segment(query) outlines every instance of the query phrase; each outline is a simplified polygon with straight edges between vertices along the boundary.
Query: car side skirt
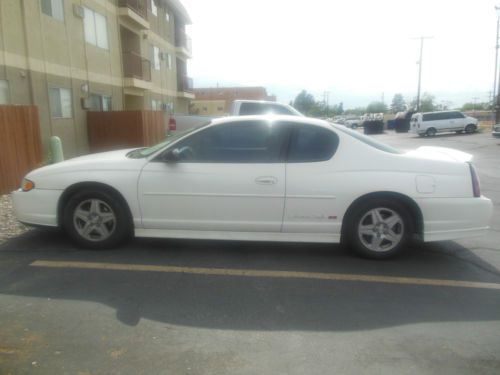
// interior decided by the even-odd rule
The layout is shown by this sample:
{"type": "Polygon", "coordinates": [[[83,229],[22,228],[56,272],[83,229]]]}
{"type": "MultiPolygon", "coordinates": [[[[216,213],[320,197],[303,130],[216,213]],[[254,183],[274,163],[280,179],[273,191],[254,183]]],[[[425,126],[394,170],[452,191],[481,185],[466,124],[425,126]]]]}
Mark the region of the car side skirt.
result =
{"type": "Polygon", "coordinates": [[[303,233],[259,232],[207,231],[174,230],[158,229],[149,229],[135,228],[135,237],[158,238],[170,238],[193,239],[220,240],[256,241],[283,242],[321,243],[340,243],[340,235],[336,234],[303,233]]]}

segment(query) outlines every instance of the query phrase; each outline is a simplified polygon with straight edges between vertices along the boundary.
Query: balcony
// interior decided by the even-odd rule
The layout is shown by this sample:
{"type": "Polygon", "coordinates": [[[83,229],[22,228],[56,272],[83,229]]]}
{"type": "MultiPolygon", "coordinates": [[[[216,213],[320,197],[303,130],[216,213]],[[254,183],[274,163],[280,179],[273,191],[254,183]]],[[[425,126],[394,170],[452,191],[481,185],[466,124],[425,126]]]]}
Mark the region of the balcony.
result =
{"type": "Polygon", "coordinates": [[[147,90],[151,89],[151,65],[150,61],[144,58],[139,54],[135,52],[132,51],[128,52],[123,52],[123,74],[125,78],[124,82],[124,86],[127,88],[142,90],[147,90]]]}
{"type": "Polygon", "coordinates": [[[180,30],[176,30],[175,35],[175,40],[176,52],[181,55],[182,55],[187,58],[191,58],[192,56],[192,41],[191,39],[184,31],[180,30]]]}
{"type": "Polygon", "coordinates": [[[194,99],[193,83],[193,79],[187,76],[180,76],[182,77],[178,77],[177,86],[178,96],[187,98],[194,99]]]}
{"type": "Polygon", "coordinates": [[[119,0],[118,15],[126,22],[132,27],[140,30],[145,29],[149,29],[150,25],[147,19],[148,12],[147,7],[147,0],[119,0]]]}

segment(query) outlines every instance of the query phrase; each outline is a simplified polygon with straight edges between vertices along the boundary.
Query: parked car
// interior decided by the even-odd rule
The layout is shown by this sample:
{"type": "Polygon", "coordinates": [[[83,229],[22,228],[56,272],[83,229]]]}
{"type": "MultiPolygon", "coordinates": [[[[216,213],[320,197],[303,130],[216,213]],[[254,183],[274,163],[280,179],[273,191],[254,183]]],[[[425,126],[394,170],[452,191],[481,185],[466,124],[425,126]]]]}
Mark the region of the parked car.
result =
{"type": "Polygon", "coordinates": [[[78,245],[88,248],[106,248],[118,245],[131,236],[148,237],[232,240],[347,243],[360,254],[375,258],[386,258],[402,250],[410,239],[417,236],[426,242],[481,235],[487,230],[492,212],[492,202],[481,195],[478,178],[469,154],[445,148],[425,147],[409,152],[402,152],[342,126],[299,116],[243,116],[217,119],[199,128],[168,138],[160,144],[147,148],[131,149],[83,156],[34,170],[27,174],[20,189],[12,194],[17,219],[24,223],[62,228],[78,245]]]}
{"type": "Polygon", "coordinates": [[[350,118],[346,120],[345,119],[344,125],[349,128],[354,129],[355,129],[362,125],[361,122],[362,121],[358,118],[350,118]]]}
{"type": "MultiPolygon", "coordinates": [[[[273,114],[297,116],[303,116],[302,114],[290,105],[274,102],[267,101],[247,100],[236,100],[232,102],[229,116],[262,115],[269,114],[273,114]]],[[[187,130],[209,122],[217,117],[210,116],[188,115],[171,115],[169,122],[169,130],[172,135],[179,132],[183,132],[187,130]]]]}
{"type": "Polygon", "coordinates": [[[492,130],[492,134],[493,136],[498,138],[499,136],[500,138],[500,124],[494,124],[492,130]]]}
{"type": "Polygon", "coordinates": [[[478,120],[472,117],[469,117],[458,111],[443,111],[437,112],[416,113],[411,116],[411,132],[416,133],[420,136],[433,136],[440,132],[450,132],[454,131],[458,133],[464,132],[468,133],[472,133],[476,131],[478,127],[478,120]]]}

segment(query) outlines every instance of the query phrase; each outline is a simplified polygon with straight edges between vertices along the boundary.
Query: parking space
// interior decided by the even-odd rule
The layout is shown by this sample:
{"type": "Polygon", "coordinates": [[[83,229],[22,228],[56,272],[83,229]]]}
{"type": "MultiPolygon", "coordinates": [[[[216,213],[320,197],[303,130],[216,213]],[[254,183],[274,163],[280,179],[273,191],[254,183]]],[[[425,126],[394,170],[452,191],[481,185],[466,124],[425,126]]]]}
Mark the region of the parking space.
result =
{"type": "Polygon", "coordinates": [[[57,231],[33,230],[0,245],[0,320],[4,326],[0,333],[0,373],[59,374],[361,374],[381,373],[414,374],[498,374],[500,370],[500,211],[500,168],[498,164],[500,141],[486,133],[469,135],[442,135],[431,138],[388,132],[373,137],[403,149],[427,145],[456,148],[474,154],[482,182],[483,193],[494,200],[495,210],[492,230],[482,238],[426,244],[415,243],[397,258],[381,262],[357,258],[341,246],[314,244],[284,244],[245,242],[160,240],[137,239],[120,249],[105,251],[88,251],[77,249],[57,231]]]}

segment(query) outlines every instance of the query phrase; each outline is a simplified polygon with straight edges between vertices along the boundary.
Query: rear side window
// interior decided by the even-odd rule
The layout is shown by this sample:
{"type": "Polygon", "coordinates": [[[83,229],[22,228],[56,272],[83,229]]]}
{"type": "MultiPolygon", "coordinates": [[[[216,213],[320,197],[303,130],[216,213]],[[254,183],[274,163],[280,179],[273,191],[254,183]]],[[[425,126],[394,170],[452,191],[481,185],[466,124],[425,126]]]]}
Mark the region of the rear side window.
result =
{"type": "Polygon", "coordinates": [[[339,141],[337,134],[321,127],[309,125],[295,127],[293,131],[288,154],[288,162],[293,163],[316,162],[325,161],[331,159],[338,147],[339,141]]]}

